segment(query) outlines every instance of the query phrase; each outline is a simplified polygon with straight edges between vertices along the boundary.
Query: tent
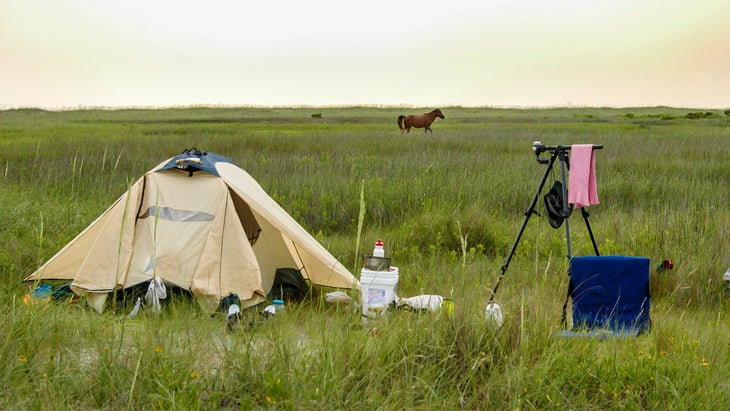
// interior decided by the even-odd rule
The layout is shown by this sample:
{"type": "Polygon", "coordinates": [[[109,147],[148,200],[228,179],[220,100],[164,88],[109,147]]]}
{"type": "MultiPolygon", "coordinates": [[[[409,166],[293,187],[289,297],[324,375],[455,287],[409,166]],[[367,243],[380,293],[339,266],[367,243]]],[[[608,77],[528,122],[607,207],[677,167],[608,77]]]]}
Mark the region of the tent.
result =
{"type": "Polygon", "coordinates": [[[360,289],[358,280],[264,191],[262,187],[245,171],[224,156],[190,149],[159,164],[134,183],[118,200],[90,225],[25,280],[34,281],[51,279],[71,280],[71,288],[76,294],[85,295],[90,306],[102,313],[108,292],[131,287],[158,278],[170,285],[189,290],[203,309],[212,312],[217,308],[222,298],[236,293],[245,308],[263,302],[273,283],[277,268],[296,268],[314,285],[347,289],[360,289]]]}

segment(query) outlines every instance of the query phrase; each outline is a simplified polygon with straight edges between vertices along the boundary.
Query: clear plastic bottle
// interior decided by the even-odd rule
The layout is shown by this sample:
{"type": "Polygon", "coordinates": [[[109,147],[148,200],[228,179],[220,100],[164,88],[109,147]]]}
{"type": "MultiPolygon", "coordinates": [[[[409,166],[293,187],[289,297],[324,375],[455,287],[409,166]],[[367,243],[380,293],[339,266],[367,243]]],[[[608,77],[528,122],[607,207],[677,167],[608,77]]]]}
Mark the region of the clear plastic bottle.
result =
{"type": "Polygon", "coordinates": [[[284,313],[285,309],[284,301],[279,299],[275,299],[277,300],[273,300],[273,303],[275,311],[277,315],[280,315],[284,313]]]}

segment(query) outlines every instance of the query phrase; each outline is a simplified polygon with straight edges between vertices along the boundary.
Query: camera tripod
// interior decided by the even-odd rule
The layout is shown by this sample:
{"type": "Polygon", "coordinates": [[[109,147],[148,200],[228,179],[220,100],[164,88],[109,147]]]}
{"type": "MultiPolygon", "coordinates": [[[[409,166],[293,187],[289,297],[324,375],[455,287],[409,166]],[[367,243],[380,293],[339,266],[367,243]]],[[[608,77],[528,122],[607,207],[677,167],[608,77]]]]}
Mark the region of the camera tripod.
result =
{"type": "MultiPolygon", "coordinates": [[[[533,150],[537,158],[537,163],[546,165],[545,171],[541,179],[531,203],[528,209],[525,213],[525,219],[504,264],[501,268],[501,273],[491,295],[489,302],[493,301],[497,291],[513,257],[525,229],[531,216],[540,214],[535,208],[541,193],[556,161],[559,160],[561,173],[562,185],[562,210],[560,210],[560,215],[563,219],[565,226],[565,232],[567,244],[567,258],[570,260],[572,253],[569,218],[571,211],[567,202],[567,188],[566,169],[569,169],[569,157],[567,152],[571,150],[571,146],[547,146],[536,140],[533,144],[533,150]],[[549,152],[549,159],[541,157],[542,152],[549,152]]],[[[600,255],[588,218],[589,214],[583,206],[580,210],[588,231],[596,256],[600,255]]],[[[603,145],[593,145],[593,150],[602,149],[603,145]]]]}

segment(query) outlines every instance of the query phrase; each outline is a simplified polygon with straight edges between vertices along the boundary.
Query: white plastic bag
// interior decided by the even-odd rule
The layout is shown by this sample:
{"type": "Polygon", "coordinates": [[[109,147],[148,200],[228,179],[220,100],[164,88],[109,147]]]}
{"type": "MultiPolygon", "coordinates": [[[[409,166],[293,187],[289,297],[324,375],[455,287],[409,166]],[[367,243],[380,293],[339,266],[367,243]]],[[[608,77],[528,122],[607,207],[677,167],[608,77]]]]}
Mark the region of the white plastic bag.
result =
{"type": "Polygon", "coordinates": [[[412,297],[404,298],[400,298],[397,303],[398,307],[406,306],[416,310],[422,310],[437,311],[440,309],[444,299],[441,295],[420,295],[412,297]]]}
{"type": "Polygon", "coordinates": [[[160,277],[155,277],[150,283],[147,292],[145,296],[145,301],[147,305],[151,308],[153,312],[159,313],[161,310],[160,300],[166,298],[166,288],[164,283],[160,277]]]}
{"type": "Polygon", "coordinates": [[[329,303],[336,303],[334,304],[343,303],[350,303],[352,299],[349,295],[344,292],[340,291],[336,291],[334,292],[330,292],[325,295],[325,301],[329,303]]]}
{"type": "Polygon", "coordinates": [[[133,308],[129,314],[127,314],[125,318],[128,319],[133,318],[138,314],[140,307],[141,303],[141,299],[142,298],[138,297],[133,308]]]}
{"type": "Polygon", "coordinates": [[[501,328],[503,324],[503,314],[500,307],[497,303],[493,302],[489,302],[486,307],[485,311],[487,323],[496,328],[501,328]]]}

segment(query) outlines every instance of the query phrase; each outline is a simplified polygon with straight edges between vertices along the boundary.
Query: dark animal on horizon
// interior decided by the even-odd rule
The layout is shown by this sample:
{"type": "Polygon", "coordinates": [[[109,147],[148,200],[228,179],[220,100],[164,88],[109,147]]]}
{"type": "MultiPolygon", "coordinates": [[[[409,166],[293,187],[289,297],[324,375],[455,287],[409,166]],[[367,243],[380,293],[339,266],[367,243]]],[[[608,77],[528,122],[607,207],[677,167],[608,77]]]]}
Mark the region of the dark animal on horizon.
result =
{"type": "Polygon", "coordinates": [[[430,112],[420,115],[398,115],[398,124],[402,134],[405,132],[409,133],[412,127],[419,128],[424,128],[424,133],[429,131],[433,132],[430,127],[436,118],[446,119],[444,115],[440,109],[436,109],[430,112]]]}

